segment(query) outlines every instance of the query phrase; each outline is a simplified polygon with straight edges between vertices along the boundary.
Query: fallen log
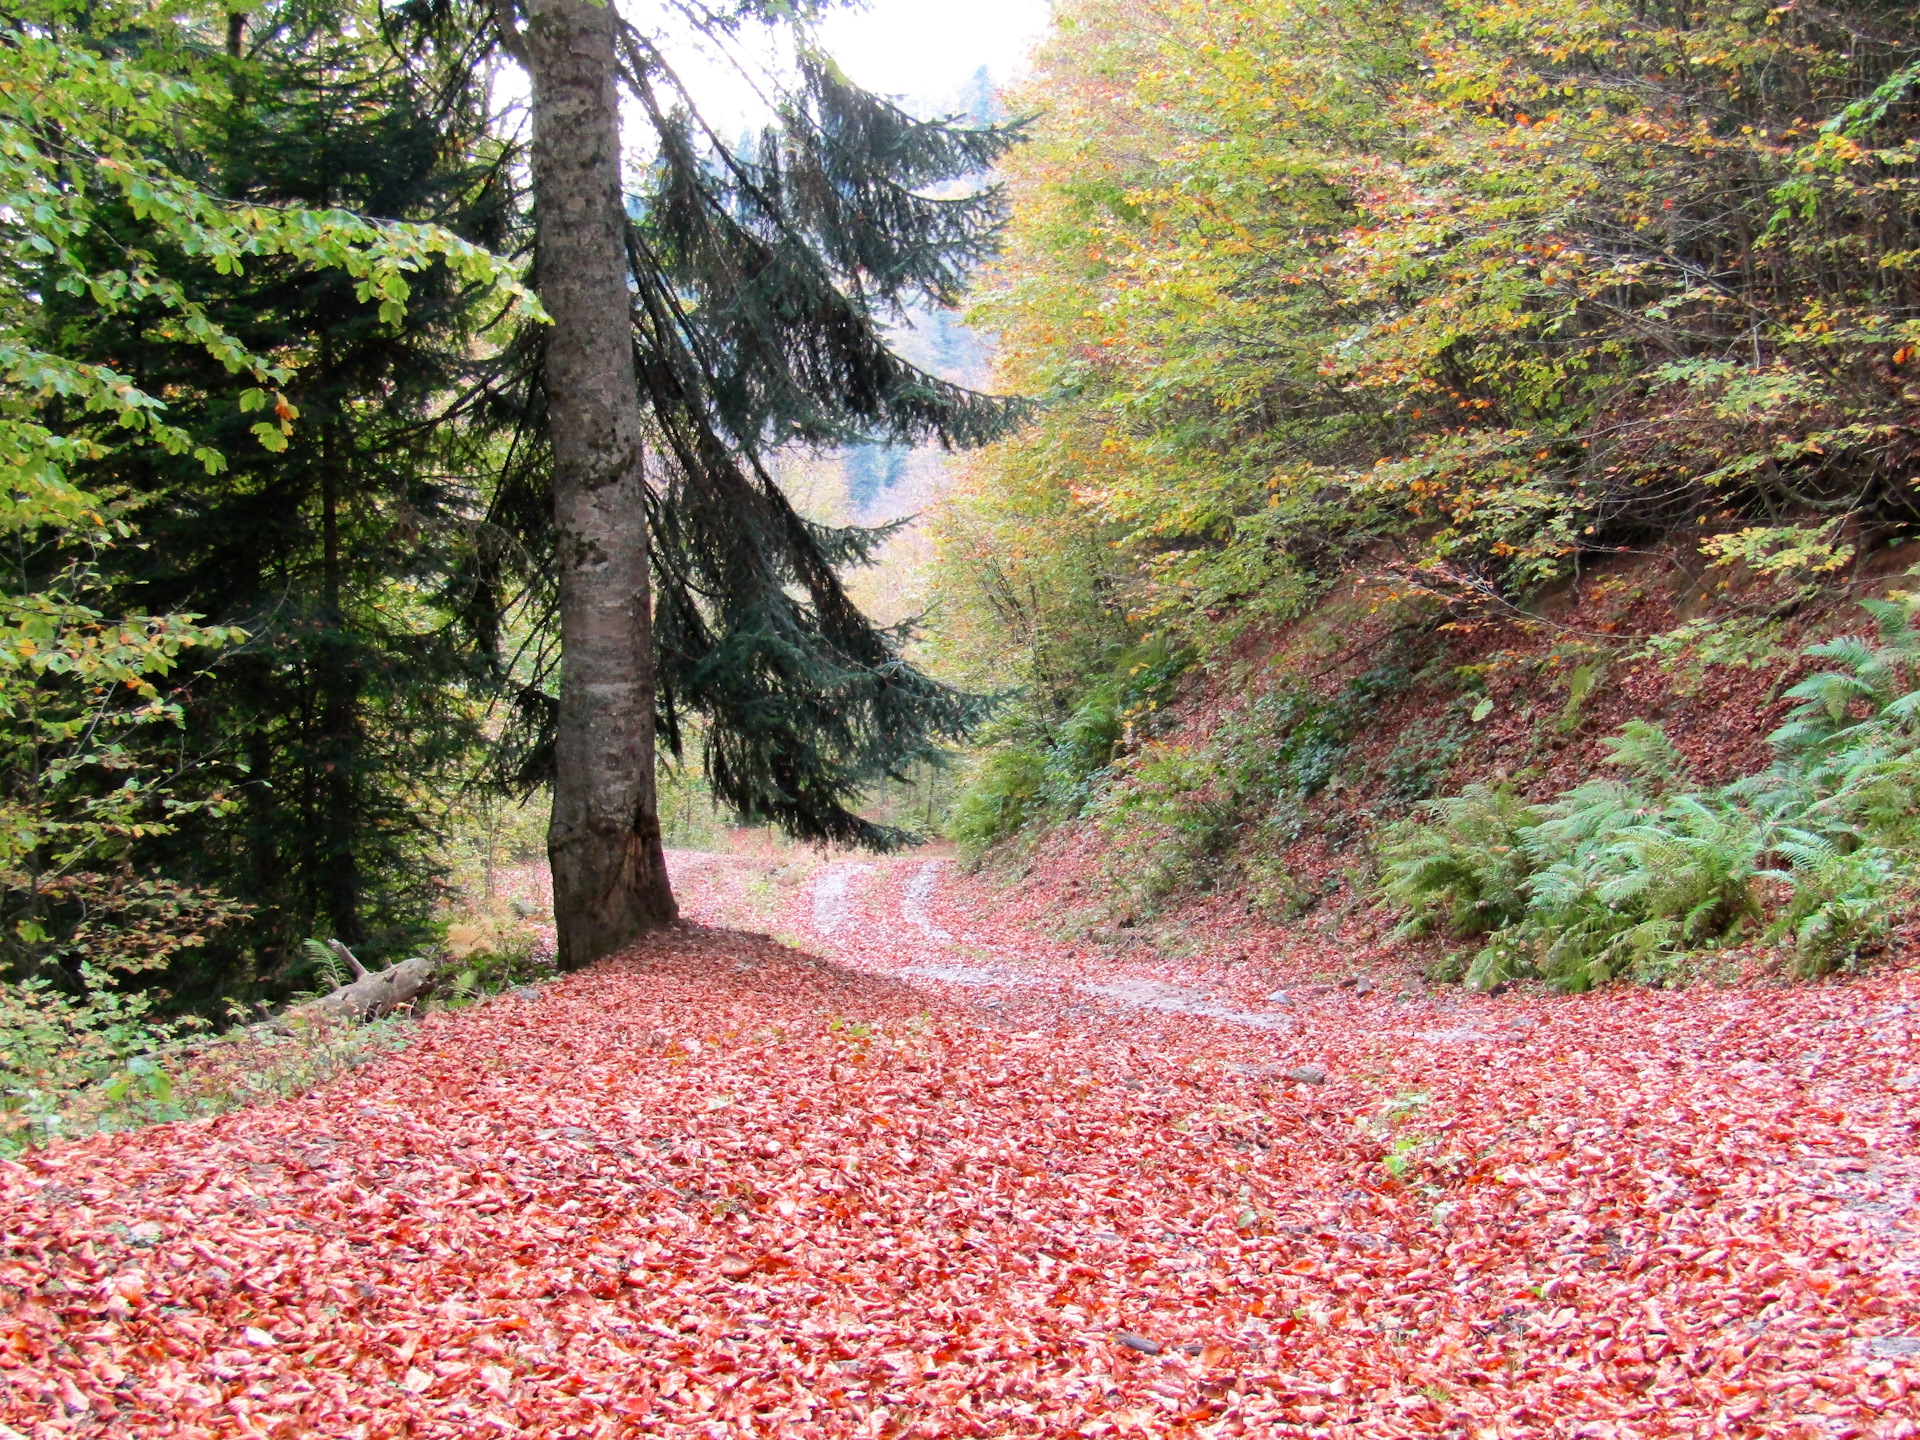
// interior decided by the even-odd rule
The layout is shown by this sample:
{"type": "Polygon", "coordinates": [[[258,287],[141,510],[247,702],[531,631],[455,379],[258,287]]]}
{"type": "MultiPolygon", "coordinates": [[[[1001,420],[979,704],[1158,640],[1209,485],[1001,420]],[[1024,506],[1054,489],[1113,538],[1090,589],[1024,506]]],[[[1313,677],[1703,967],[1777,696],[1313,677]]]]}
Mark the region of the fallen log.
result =
{"type": "Polygon", "coordinates": [[[435,969],[433,962],[423,957],[410,958],[379,972],[368,972],[344,945],[336,940],[329,945],[350,967],[359,978],[337,988],[330,994],[289,1011],[287,1015],[307,1015],[319,1018],[365,1020],[376,1018],[417,997],[430,987],[435,969]]]}

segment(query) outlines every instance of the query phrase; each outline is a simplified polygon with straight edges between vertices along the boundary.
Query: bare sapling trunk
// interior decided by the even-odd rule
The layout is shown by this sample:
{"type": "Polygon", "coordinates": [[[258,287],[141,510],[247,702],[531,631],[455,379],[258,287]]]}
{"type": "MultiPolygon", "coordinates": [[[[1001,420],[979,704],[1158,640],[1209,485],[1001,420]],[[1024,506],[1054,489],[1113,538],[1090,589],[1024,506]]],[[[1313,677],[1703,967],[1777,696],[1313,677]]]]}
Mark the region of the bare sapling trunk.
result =
{"type": "Polygon", "coordinates": [[[513,35],[510,12],[502,26],[532,76],[537,290],[553,322],[545,331],[545,385],[553,458],[562,659],[554,802],[548,838],[560,967],[572,970],[628,946],[647,931],[672,923],[677,914],[664,860],[655,789],[654,683],[648,538],[644,505],[643,422],[632,349],[616,76],[616,17],[611,0],[528,0],[525,35],[513,35]]]}

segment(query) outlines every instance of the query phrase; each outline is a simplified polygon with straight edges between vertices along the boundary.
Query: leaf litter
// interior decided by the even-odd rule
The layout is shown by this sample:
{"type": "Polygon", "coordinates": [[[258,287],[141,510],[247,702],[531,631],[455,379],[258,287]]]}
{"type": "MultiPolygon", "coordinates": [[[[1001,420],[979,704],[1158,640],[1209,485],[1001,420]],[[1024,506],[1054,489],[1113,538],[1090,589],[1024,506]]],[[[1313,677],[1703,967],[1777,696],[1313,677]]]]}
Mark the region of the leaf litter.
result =
{"type": "MultiPolygon", "coordinates": [[[[1913,975],[1798,988],[1452,1000],[1290,981],[1275,1027],[1126,999],[1127,962],[989,921],[976,890],[911,859],[770,888],[763,870],[710,858],[678,867],[688,914],[787,929],[821,954],[691,923],[585,973],[420,1023],[411,1048],[305,1097],[242,1113],[75,1143],[0,1169],[0,1424],[23,1436],[712,1436],[1320,1435],[1900,1437],[1914,1434],[1920,1351],[1913,975]],[[933,979],[940,966],[1000,973],[993,985],[933,979]]],[[[1199,962],[1177,988],[1205,989],[1224,973],[1199,962]]]]}

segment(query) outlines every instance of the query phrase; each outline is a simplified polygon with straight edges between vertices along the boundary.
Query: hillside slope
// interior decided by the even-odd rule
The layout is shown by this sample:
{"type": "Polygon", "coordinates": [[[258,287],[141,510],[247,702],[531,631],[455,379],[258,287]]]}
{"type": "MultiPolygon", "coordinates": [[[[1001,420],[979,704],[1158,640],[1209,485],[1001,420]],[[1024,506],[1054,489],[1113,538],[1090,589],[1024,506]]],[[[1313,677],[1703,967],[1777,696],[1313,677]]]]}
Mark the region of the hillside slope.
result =
{"type": "MultiPolygon", "coordinates": [[[[1768,741],[1798,704],[1793,687],[1832,663],[1805,651],[1834,637],[1873,629],[1858,600],[1902,591],[1904,554],[1893,549],[1840,586],[1789,588],[1762,574],[1688,571],[1669,552],[1626,558],[1546,595],[1526,613],[1414,603],[1366,583],[1340,588],[1296,623],[1245,631],[1228,651],[1188,672],[1162,707],[1136,704],[1112,761],[1081,783],[1086,796],[1066,819],[1038,801],[1025,827],[978,857],[992,900],[1011,921],[1123,948],[1145,945],[1170,954],[1303,955],[1332,978],[1379,971],[1413,981],[1457,980],[1484,937],[1440,924],[1417,936],[1383,884],[1383,848],[1405,822],[1433,816],[1435,800],[1480,785],[1541,806],[1595,779],[1622,775],[1614,757],[1624,726],[1649,722],[1672,743],[1686,788],[1703,794],[1764,771],[1775,753],[1768,741]]],[[[1773,933],[1791,887],[1755,878],[1753,914],[1697,945],[1656,977],[1673,983],[1781,976],[1805,970],[1788,934],[1773,933]]],[[[1920,920],[1896,907],[1889,927],[1834,963],[1904,964],[1920,957],[1920,920]]]]}

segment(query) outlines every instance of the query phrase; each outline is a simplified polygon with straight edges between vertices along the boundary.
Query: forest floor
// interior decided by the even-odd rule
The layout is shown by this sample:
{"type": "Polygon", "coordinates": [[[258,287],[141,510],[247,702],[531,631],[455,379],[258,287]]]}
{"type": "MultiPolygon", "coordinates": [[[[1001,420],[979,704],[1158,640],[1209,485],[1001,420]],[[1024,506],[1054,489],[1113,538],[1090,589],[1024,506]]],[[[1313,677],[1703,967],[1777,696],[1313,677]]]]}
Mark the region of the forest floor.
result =
{"type": "Polygon", "coordinates": [[[939,858],[827,861],[681,855],[674,864],[689,924],[593,970],[421,1021],[410,1047],[305,1097],[213,1119],[91,1139],[0,1166],[0,1435],[459,1436],[1339,1435],[1896,1437],[1920,1433],[1920,1143],[1910,1121],[1920,1090],[1920,974],[1899,968],[1842,984],[1557,996],[1432,993],[1400,976],[1224,953],[1173,961],[1058,944],[996,918],[988,891],[939,858]]]}

